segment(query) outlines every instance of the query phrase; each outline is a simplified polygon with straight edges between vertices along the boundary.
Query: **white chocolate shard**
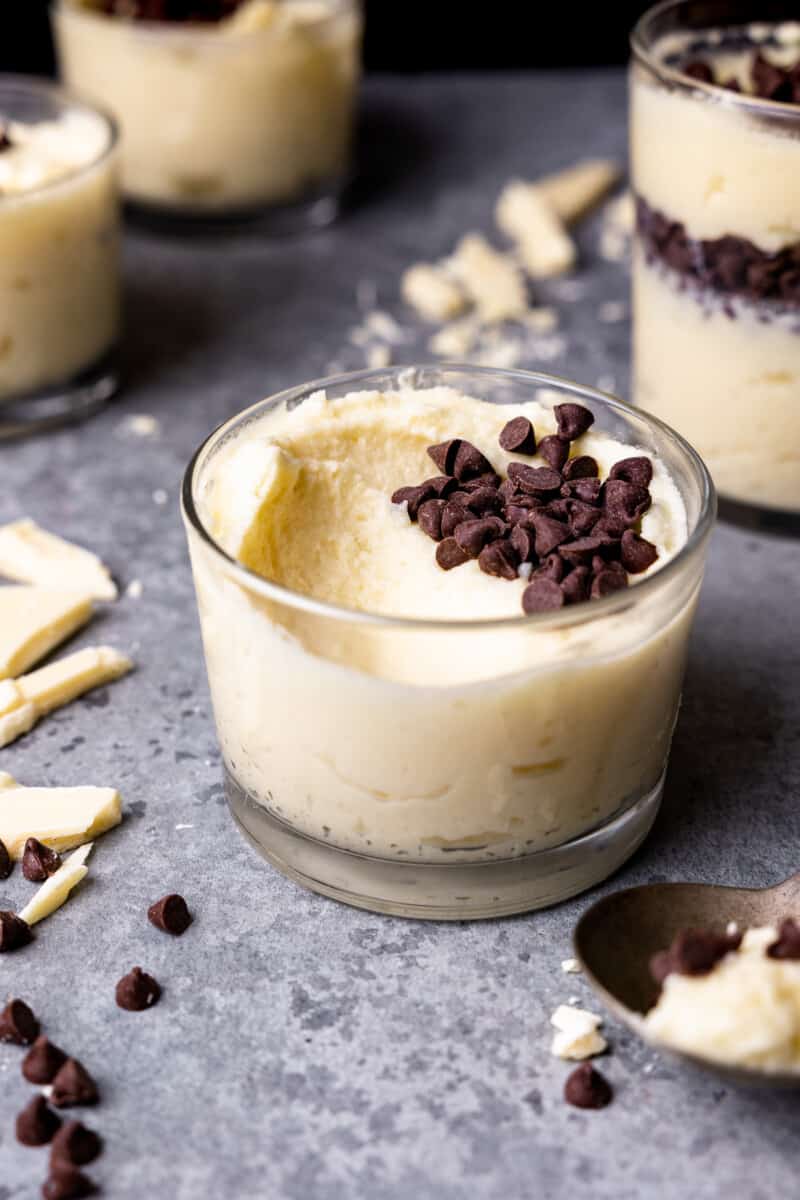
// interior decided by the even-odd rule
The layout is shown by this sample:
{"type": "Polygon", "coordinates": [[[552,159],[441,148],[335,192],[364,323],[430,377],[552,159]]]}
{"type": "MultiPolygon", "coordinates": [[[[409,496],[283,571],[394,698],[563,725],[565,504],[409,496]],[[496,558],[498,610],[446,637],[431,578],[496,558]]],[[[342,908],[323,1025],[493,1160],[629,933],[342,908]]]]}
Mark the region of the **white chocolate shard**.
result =
{"type": "Polygon", "coordinates": [[[4,774],[0,778],[0,838],[13,859],[21,859],[26,839],[33,837],[59,851],[71,849],[97,837],[119,824],[121,817],[121,797],[115,789],[85,786],[68,788],[23,787],[4,774]]]}
{"type": "Polygon", "coordinates": [[[21,674],[86,623],[92,615],[92,603],[89,595],[31,586],[2,586],[0,590],[0,679],[21,674]]]}
{"type": "Polygon", "coordinates": [[[576,259],[576,248],[559,216],[547,201],[538,185],[515,181],[506,185],[497,202],[496,218],[499,228],[516,243],[520,258],[525,268],[534,279],[549,278],[565,273],[574,266],[576,259]]]}
{"type": "Polygon", "coordinates": [[[551,1051],[557,1057],[569,1060],[581,1060],[603,1053],[607,1048],[607,1041],[598,1031],[603,1019],[589,1011],[568,1005],[560,1005],[551,1016],[551,1023],[557,1030],[552,1042],[551,1051]]]}
{"type": "Polygon", "coordinates": [[[29,731],[40,718],[57,708],[65,705],[91,689],[119,678],[132,669],[133,663],[111,646],[86,648],[37,670],[16,680],[7,680],[0,684],[0,747],[5,746],[22,734],[29,731]]]}
{"type": "Polygon", "coordinates": [[[510,319],[519,319],[528,309],[527,290],[522,272],[511,256],[494,249],[482,235],[472,232],[461,239],[452,258],[448,262],[448,267],[473,302],[481,320],[488,324],[510,319]]]}
{"type": "Polygon", "coordinates": [[[451,320],[461,314],[467,306],[467,298],[465,292],[443,267],[434,264],[418,263],[407,269],[402,276],[401,291],[403,297],[424,319],[440,323],[451,320]]]}
{"type": "Polygon", "coordinates": [[[91,552],[43,529],[33,520],[26,518],[0,527],[0,575],[23,582],[61,589],[67,588],[103,600],[115,600],[118,592],[108,570],[97,556],[91,552]]]}
{"type": "Polygon", "coordinates": [[[577,221],[591,211],[616,184],[620,177],[620,169],[616,163],[607,159],[586,159],[556,173],[543,177],[535,185],[552,210],[564,224],[569,225],[577,221]]]}
{"type": "Polygon", "coordinates": [[[50,915],[63,905],[71,892],[88,874],[88,868],[85,864],[94,844],[90,843],[77,850],[64,861],[61,866],[50,878],[45,881],[18,915],[23,920],[30,926],[37,923],[50,915]]]}
{"type": "Polygon", "coordinates": [[[561,969],[564,973],[571,974],[576,974],[581,973],[582,968],[579,962],[576,958],[567,958],[561,962],[561,969]]]}

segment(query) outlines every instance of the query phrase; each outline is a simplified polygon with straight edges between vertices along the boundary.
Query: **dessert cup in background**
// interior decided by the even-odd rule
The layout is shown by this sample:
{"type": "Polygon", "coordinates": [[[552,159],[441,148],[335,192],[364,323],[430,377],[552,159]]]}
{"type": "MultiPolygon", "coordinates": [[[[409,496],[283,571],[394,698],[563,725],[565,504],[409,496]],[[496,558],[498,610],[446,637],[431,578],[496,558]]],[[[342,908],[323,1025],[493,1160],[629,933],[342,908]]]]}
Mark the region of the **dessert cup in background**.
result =
{"type": "MultiPolygon", "coordinates": [[[[431,366],[360,372],[295,388],[261,402],[225,423],[199,448],[184,476],[183,503],[209,678],[230,806],[241,827],[270,861],[294,879],[329,896],[378,911],[429,918],[487,917],[542,907],[582,891],[614,871],[645,838],[659,805],[715,503],[709,475],[693,450],[658,420],[589,389],[529,372],[431,366]],[[384,496],[409,479],[396,465],[424,469],[428,415],[446,388],[503,426],[503,405],[518,406],[543,394],[542,423],[551,422],[553,404],[579,402],[593,411],[598,441],[616,459],[637,451],[651,456],[673,502],[675,545],[662,566],[622,592],[553,612],[521,615],[517,584],[464,570],[464,614],[476,595],[509,596],[513,615],[489,618],[391,616],[317,598],[253,573],[224,548],[219,513],[232,530],[253,508],[299,483],[298,503],[303,505],[304,481],[341,480],[340,497],[367,497],[350,527],[339,558],[370,595],[370,571],[385,570],[387,545],[370,553],[370,520],[389,521],[387,537],[420,539],[396,543],[401,560],[433,562],[434,546],[384,496]],[[282,470],[274,456],[288,428],[318,461],[282,470]],[[346,438],[325,414],[339,402],[353,411],[346,438]],[[378,485],[353,488],[344,473],[364,467],[378,485]],[[248,490],[247,472],[270,481],[248,490]],[[233,460],[236,495],[226,495],[233,460]],[[350,558],[361,539],[363,555],[350,558]]],[[[325,556],[337,555],[336,527],[319,530],[325,556]]],[[[312,526],[298,550],[298,571],[315,539],[312,526]]],[[[292,537],[291,520],[263,537],[292,537]]]]}
{"type": "Polygon", "coordinates": [[[62,78],[113,111],[121,127],[123,191],[127,200],[155,215],[202,218],[261,217],[278,232],[325,224],[336,215],[340,193],[349,174],[358,83],[362,18],[358,0],[246,0],[223,20],[200,23],[134,20],[107,13],[94,0],[57,0],[53,12],[54,31],[62,78]]]}
{"type": "Polygon", "coordinates": [[[45,425],[88,413],[106,401],[116,388],[115,352],[120,326],[119,216],[115,129],[109,117],[47,82],[6,75],[0,79],[0,437],[12,436],[45,425]]]}
{"type": "Polygon", "coordinates": [[[773,526],[796,528],[800,513],[800,91],[779,101],[749,93],[755,55],[787,67],[800,62],[800,31],[795,4],[740,0],[669,0],[646,13],[633,32],[631,78],[631,168],[638,215],[633,267],[634,321],[634,402],[672,425],[694,445],[707,463],[728,513],[773,526]]]}

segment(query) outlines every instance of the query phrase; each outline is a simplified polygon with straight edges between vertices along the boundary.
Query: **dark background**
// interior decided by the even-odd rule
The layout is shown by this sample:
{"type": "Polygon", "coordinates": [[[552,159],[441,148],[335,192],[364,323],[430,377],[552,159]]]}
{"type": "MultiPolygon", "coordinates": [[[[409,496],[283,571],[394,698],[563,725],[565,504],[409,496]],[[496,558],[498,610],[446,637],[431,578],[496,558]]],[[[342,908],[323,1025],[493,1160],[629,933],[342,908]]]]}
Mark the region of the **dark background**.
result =
{"type": "MultiPolygon", "coordinates": [[[[365,55],[367,69],[409,72],[432,70],[552,67],[624,62],[627,56],[627,34],[635,20],[650,4],[626,0],[599,5],[583,3],[538,3],[534,0],[489,0],[489,4],[465,0],[366,0],[367,28],[365,55]]],[[[5,18],[0,42],[0,71],[47,73],[53,69],[45,0],[0,0],[0,8],[5,18]]]]}

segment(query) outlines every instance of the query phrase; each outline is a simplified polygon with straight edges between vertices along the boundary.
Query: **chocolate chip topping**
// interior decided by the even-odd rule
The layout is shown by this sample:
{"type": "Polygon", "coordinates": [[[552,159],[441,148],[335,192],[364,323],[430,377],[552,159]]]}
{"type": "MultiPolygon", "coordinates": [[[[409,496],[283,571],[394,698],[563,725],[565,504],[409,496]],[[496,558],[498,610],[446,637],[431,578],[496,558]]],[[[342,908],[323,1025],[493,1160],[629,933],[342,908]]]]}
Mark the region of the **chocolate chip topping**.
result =
{"type": "Polygon", "coordinates": [[[653,955],[649,964],[651,976],[660,985],[670,973],[696,976],[708,974],[726,954],[739,948],[742,940],[742,933],[721,934],[706,930],[686,929],[678,933],[668,949],[653,955]]]}
{"type": "Polygon", "coordinates": [[[509,540],[518,557],[519,562],[527,562],[532,563],[536,557],[534,531],[522,524],[517,522],[512,529],[509,540]]]}
{"type": "Polygon", "coordinates": [[[766,952],[769,958],[781,960],[800,960],[800,924],[792,918],[785,918],[779,926],[777,940],[768,946],[766,952]]]}
{"type": "Polygon", "coordinates": [[[580,479],[597,477],[599,472],[598,464],[594,458],[590,456],[579,456],[568,460],[563,469],[563,477],[564,481],[569,482],[580,479]]]}
{"type": "Polygon", "coordinates": [[[520,560],[514,545],[510,539],[502,539],[491,542],[483,548],[478,557],[478,565],[484,573],[509,580],[514,580],[518,578],[518,567],[520,560]]]}
{"type": "Polygon", "coordinates": [[[101,10],[107,14],[132,20],[156,22],[194,23],[218,22],[235,12],[243,0],[102,0],[101,10]]]}
{"type": "Polygon", "coordinates": [[[37,1095],[21,1110],[16,1119],[16,1132],[17,1140],[24,1145],[34,1147],[49,1143],[61,1125],[61,1119],[48,1106],[43,1096],[37,1095]]]}
{"type": "Polygon", "coordinates": [[[152,924],[163,931],[175,936],[181,936],[191,923],[192,919],[185,900],[181,895],[173,893],[164,896],[148,908],[148,918],[152,924]]]}
{"type": "Polygon", "coordinates": [[[442,513],[446,503],[443,499],[432,499],[424,502],[419,508],[417,518],[420,529],[435,541],[440,541],[442,537],[442,513]]]}
{"type": "Polygon", "coordinates": [[[4,843],[0,839],[0,880],[4,880],[8,878],[12,872],[13,868],[13,861],[4,843]]]}
{"type": "Polygon", "coordinates": [[[535,455],[537,448],[534,429],[529,419],[523,416],[519,416],[509,421],[504,427],[500,434],[498,439],[500,447],[507,452],[528,455],[535,455]]]}
{"type": "Polygon", "coordinates": [[[641,456],[636,456],[623,459],[617,462],[612,468],[609,474],[609,479],[620,479],[646,489],[651,485],[653,474],[652,462],[648,458],[641,456]]]}
{"type": "Polygon", "coordinates": [[[562,496],[569,498],[574,498],[591,505],[599,504],[602,488],[602,484],[599,478],[581,477],[564,482],[561,491],[562,496]]]}
{"type": "Polygon", "coordinates": [[[715,78],[714,72],[709,63],[701,59],[697,59],[686,64],[683,68],[683,73],[696,80],[706,83],[713,83],[715,78]]]}
{"type": "Polygon", "coordinates": [[[462,565],[469,561],[471,556],[459,546],[454,537],[447,537],[437,546],[436,555],[436,562],[443,570],[449,570],[462,565]]]}
{"type": "Polygon", "coordinates": [[[569,456],[570,442],[566,439],[557,435],[549,435],[541,440],[538,447],[539,454],[543,457],[550,467],[557,471],[561,471],[569,456]]]}
{"type": "Polygon", "coordinates": [[[631,530],[626,530],[622,535],[621,541],[620,560],[626,571],[630,574],[638,574],[647,570],[658,559],[658,551],[655,545],[637,534],[631,530]]]}
{"type": "Polygon", "coordinates": [[[0,1014],[0,1042],[6,1042],[21,1045],[31,1045],[38,1036],[40,1029],[39,1022],[29,1006],[23,1001],[19,999],[10,999],[0,1014]]]}
{"type": "Polygon", "coordinates": [[[32,939],[32,933],[26,922],[11,911],[0,911],[0,953],[16,950],[28,944],[32,939]]]}
{"type": "Polygon", "coordinates": [[[459,547],[466,553],[469,558],[477,558],[483,547],[492,541],[504,536],[508,530],[508,526],[498,517],[491,516],[465,521],[457,527],[454,533],[455,540],[459,547]]]}
{"type": "Polygon", "coordinates": [[[556,405],[553,410],[557,420],[559,436],[571,441],[575,440],[587,432],[594,422],[594,415],[590,410],[579,404],[571,402],[556,405]]]}
{"type": "Polygon", "coordinates": [[[612,1087],[602,1074],[595,1069],[589,1062],[584,1062],[574,1069],[567,1078],[564,1088],[564,1097],[567,1103],[576,1107],[586,1109],[602,1109],[612,1102],[613,1094],[612,1087]]]}
{"type": "Polygon", "coordinates": [[[391,500],[393,504],[406,503],[409,518],[412,522],[417,520],[419,509],[425,502],[433,497],[435,493],[429,486],[424,484],[415,486],[398,488],[392,495],[391,500]]]}
{"type": "Polygon", "coordinates": [[[94,1194],[97,1190],[91,1179],[77,1168],[64,1164],[60,1164],[51,1168],[51,1173],[41,1189],[44,1200],[81,1200],[94,1194]]]}
{"type": "Polygon", "coordinates": [[[555,580],[542,576],[533,578],[523,592],[522,601],[522,606],[525,613],[530,614],[557,610],[564,606],[565,600],[563,590],[555,580]]]}
{"type": "Polygon", "coordinates": [[[50,1102],[57,1107],[62,1108],[95,1104],[99,1098],[97,1087],[91,1076],[79,1061],[70,1057],[59,1070],[53,1082],[50,1102]]]}
{"type": "Polygon", "coordinates": [[[459,481],[465,481],[480,475],[493,473],[492,464],[476,447],[467,441],[457,438],[428,448],[428,453],[441,473],[453,477],[459,481]]]}
{"type": "Polygon", "coordinates": [[[647,489],[621,479],[608,479],[603,486],[603,506],[607,514],[614,518],[629,522],[636,522],[651,505],[651,498],[647,489]]]}
{"type": "Polygon", "coordinates": [[[81,1166],[89,1164],[99,1156],[102,1150],[102,1141],[97,1133],[75,1119],[64,1123],[53,1139],[50,1158],[51,1165],[81,1166]]]}
{"type": "Polygon", "coordinates": [[[591,575],[590,569],[586,566],[578,566],[567,575],[562,584],[562,590],[566,604],[570,605],[590,599],[591,575]]]}
{"type": "Polygon", "coordinates": [[[10,137],[5,126],[0,125],[0,153],[6,152],[13,147],[14,143],[10,137]]]}
{"type": "Polygon", "coordinates": [[[30,1083],[42,1085],[52,1083],[67,1059],[66,1054],[57,1046],[50,1042],[46,1036],[41,1035],[36,1038],[21,1064],[21,1070],[24,1077],[30,1083]]]}
{"type": "Polygon", "coordinates": [[[161,996],[161,988],[157,981],[139,967],[135,967],[117,983],[115,992],[116,1002],[120,1008],[130,1011],[143,1011],[155,1005],[161,996]]]}
{"type": "Polygon", "coordinates": [[[508,464],[508,476],[516,488],[522,492],[536,496],[546,496],[558,492],[561,486],[562,480],[560,473],[549,467],[534,467],[514,462],[508,464]]]}
{"type": "Polygon", "coordinates": [[[25,843],[22,860],[22,871],[25,878],[32,882],[43,882],[57,871],[61,865],[61,857],[56,851],[48,847],[34,837],[29,837],[25,843]]]}

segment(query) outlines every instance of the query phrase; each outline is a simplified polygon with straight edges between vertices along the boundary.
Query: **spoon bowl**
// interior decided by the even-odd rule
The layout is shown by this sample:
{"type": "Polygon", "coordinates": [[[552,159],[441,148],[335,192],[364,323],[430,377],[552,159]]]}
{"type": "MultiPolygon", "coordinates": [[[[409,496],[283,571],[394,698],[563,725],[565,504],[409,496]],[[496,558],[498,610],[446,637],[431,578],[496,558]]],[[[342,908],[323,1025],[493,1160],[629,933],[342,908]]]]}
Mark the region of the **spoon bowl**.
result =
{"type": "Polygon", "coordinates": [[[800,1073],[768,1071],[753,1067],[729,1066],[707,1058],[679,1051],[652,1037],[644,1022],[644,1015],[655,1004],[660,990],[648,971],[651,955],[668,947],[678,932],[688,927],[724,929],[731,920],[743,930],[750,926],[777,925],[784,917],[800,913],[800,872],[781,883],[763,890],[701,884],[671,883],[645,885],[618,891],[596,902],[577,923],[573,938],[575,954],[589,983],[609,1010],[642,1039],[680,1059],[714,1073],[728,1082],[750,1086],[800,1088],[800,1073]]]}

